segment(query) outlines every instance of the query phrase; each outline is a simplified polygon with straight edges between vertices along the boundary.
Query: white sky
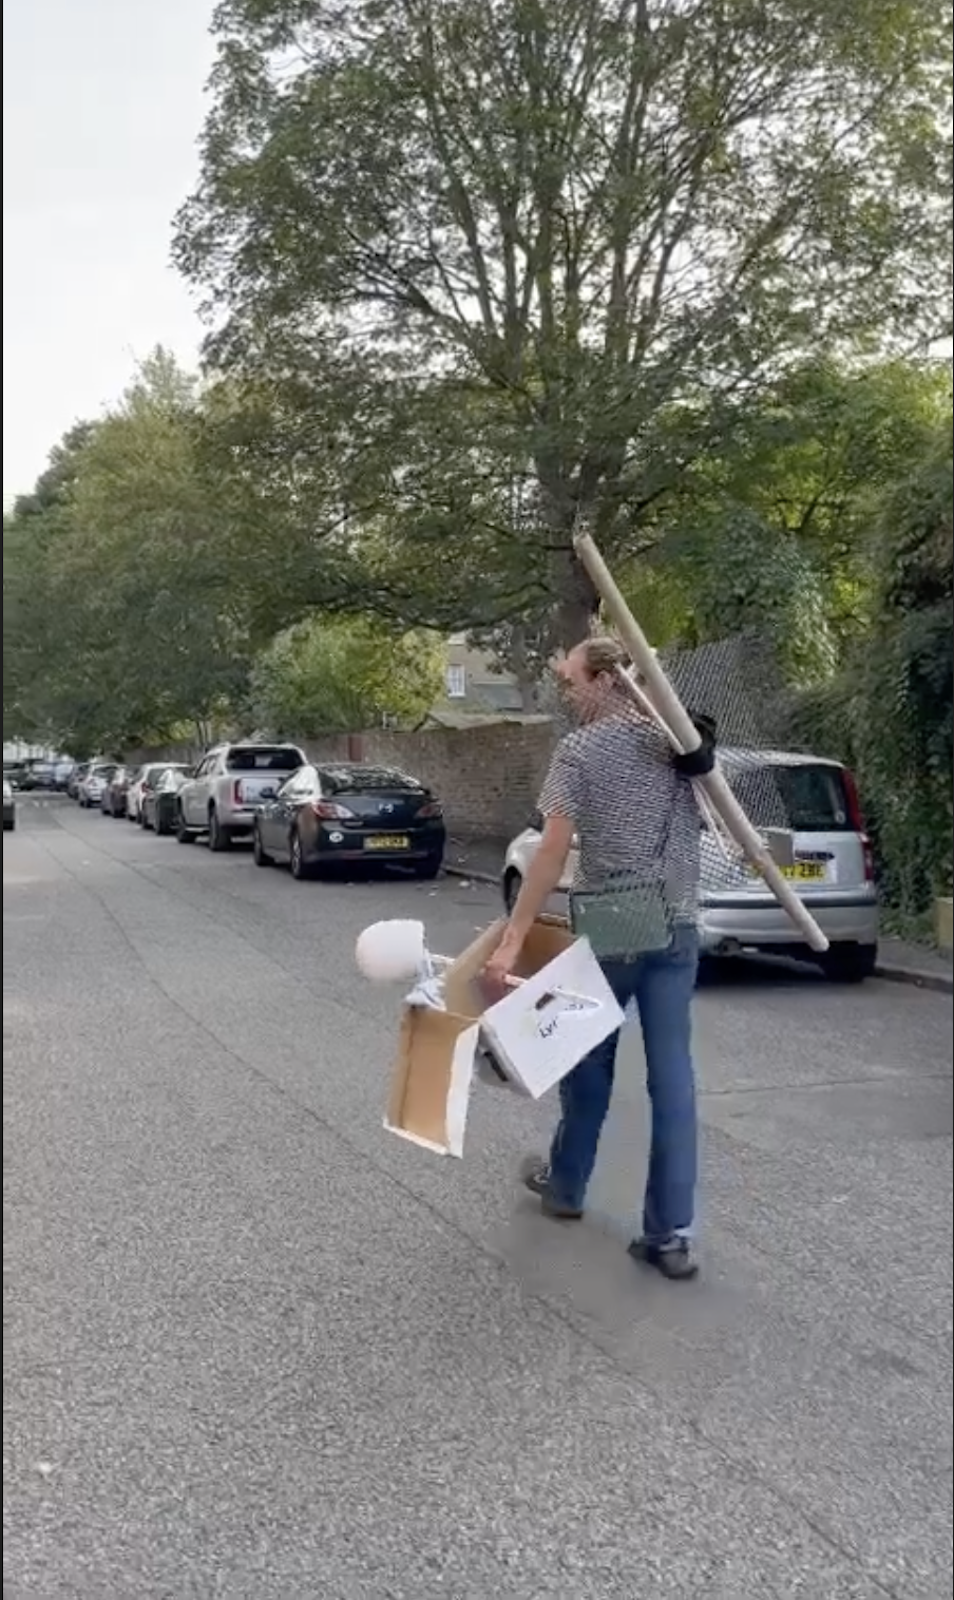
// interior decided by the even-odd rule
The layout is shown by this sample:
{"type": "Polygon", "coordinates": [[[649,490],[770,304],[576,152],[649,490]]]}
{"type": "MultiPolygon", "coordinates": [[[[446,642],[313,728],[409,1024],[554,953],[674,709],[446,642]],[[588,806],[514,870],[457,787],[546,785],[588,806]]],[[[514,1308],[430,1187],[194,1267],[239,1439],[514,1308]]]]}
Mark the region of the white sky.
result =
{"type": "Polygon", "coordinates": [[[198,167],[196,143],[203,119],[203,87],[213,60],[208,28],[213,0],[3,0],[4,198],[3,500],[31,488],[52,446],[75,419],[96,415],[124,389],[138,360],[159,342],[193,365],[202,333],[188,292],[169,264],[172,216],[194,185],[198,167]]]}
{"type": "Polygon", "coordinates": [[[96,416],[124,390],[137,360],[161,342],[188,364],[195,363],[201,333],[189,294],[169,264],[172,217],[198,175],[196,141],[203,119],[203,87],[213,60],[207,29],[213,0],[3,0],[4,202],[3,500],[29,489],[44,467],[49,450],[76,419],[96,416]]]}

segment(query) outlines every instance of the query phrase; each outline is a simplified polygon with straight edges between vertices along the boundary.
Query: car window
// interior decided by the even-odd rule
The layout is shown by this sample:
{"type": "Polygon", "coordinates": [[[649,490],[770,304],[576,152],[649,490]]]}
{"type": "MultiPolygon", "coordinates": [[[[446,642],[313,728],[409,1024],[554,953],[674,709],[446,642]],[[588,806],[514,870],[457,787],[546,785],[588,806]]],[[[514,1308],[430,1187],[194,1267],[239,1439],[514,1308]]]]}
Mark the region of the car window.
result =
{"type": "Polygon", "coordinates": [[[322,792],[326,794],[345,793],[364,793],[385,790],[419,791],[423,788],[417,780],[404,773],[392,768],[354,765],[343,765],[339,767],[331,766],[321,768],[319,773],[322,792]]]}
{"type": "Polygon", "coordinates": [[[318,778],[315,769],[309,765],[298,769],[282,786],[279,792],[282,798],[300,798],[309,796],[316,793],[318,788],[318,778]]]}
{"type": "Polygon", "coordinates": [[[296,772],[302,765],[301,751],[293,747],[275,746],[234,746],[229,749],[226,758],[226,769],[230,772],[269,772],[290,774],[296,772]]]}
{"type": "Polygon", "coordinates": [[[731,786],[742,807],[757,827],[781,827],[800,832],[851,832],[854,827],[842,772],[839,767],[805,762],[788,765],[772,764],[747,766],[729,774],[731,786]]]}

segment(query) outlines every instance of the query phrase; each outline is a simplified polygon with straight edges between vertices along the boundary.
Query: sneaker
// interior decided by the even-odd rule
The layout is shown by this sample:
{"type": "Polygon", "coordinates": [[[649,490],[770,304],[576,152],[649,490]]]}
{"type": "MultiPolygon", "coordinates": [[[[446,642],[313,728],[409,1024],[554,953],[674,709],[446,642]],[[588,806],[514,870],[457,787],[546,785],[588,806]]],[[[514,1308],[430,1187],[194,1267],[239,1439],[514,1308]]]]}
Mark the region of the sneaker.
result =
{"type": "Polygon", "coordinates": [[[579,1220],[583,1214],[582,1207],[572,1207],[556,1199],[552,1194],[550,1188],[550,1171],[548,1163],[537,1158],[530,1158],[521,1168],[521,1181],[528,1191],[540,1199],[543,1214],[558,1220],[579,1220]]]}
{"type": "Polygon", "coordinates": [[[627,1250],[632,1258],[656,1269],[665,1277],[673,1281],[687,1281],[697,1277],[699,1270],[698,1264],[693,1258],[689,1241],[679,1236],[675,1236],[661,1243],[651,1243],[641,1238],[633,1240],[627,1250]]]}

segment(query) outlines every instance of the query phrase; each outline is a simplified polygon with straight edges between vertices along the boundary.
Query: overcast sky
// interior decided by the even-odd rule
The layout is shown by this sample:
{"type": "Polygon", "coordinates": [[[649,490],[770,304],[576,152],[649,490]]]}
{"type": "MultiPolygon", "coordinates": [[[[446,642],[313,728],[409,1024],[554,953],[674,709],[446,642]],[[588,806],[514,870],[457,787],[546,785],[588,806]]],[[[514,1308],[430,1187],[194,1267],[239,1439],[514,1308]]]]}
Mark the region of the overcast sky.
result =
{"type": "Polygon", "coordinates": [[[197,177],[196,143],[203,117],[203,88],[213,57],[207,30],[213,0],[3,0],[4,204],[3,498],[30,489],[51,447],[75,419],[96,416],[127,384],[136,361],[161,342],[189,363],[195,362],[201,333],[188,292],[169,265],[171,219],[197,177]]]}

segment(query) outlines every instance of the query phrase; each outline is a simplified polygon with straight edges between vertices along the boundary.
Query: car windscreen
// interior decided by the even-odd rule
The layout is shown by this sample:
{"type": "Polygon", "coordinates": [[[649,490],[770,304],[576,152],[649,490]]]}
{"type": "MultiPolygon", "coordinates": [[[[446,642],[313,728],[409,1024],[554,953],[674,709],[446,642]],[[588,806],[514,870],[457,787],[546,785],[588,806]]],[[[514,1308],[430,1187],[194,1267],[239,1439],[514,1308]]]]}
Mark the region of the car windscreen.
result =
{"type": "Polygon", "coordinates": [[[270,746],[235,746],[230,749],[226,758],[226,770],[235,773],[269,772],[290,774],[303,765],[301,752],[294,747],[270,746]]]}
{"type": "Polygon", "coordinates": [[[850,832],[855,828],[841,768],[826,764],[805,762],[788,765],[771,763],[747,765],[727,772],[734,793],[755,826],[784,828],[799,832],[850,832]]]}

